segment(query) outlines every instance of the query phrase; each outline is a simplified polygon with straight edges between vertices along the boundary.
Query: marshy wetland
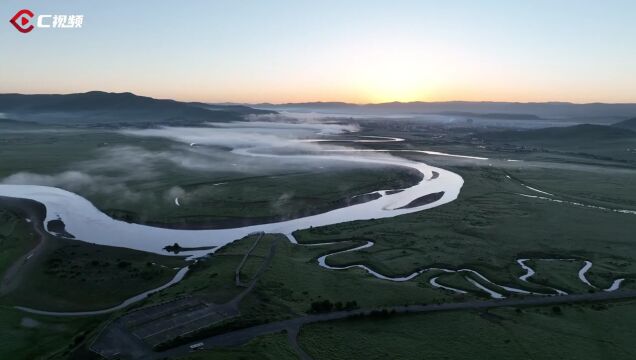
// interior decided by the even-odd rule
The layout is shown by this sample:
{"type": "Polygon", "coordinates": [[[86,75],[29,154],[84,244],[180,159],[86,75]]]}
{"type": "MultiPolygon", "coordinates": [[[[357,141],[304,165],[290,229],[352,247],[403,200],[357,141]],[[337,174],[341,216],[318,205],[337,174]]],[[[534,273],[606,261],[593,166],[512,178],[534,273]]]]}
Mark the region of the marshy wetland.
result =
{"type": "MultiPolygon", "coordinates": [[[[4,317],[38,318],[38,325],[65,321],[83,337],[72,351],[88,348],[98,336],[100,319],[116,318],[126,311],[121,304],[130,298],[166,284],[177,277],[180,282],[129,305],[136,309],[188,295],[210,304],[225,304],[240,293],[233,278],[242,259],[246,259],[240,271],[246,280],[258,274],[253,288],[237,305],[241,315],[199,330],[200,338],[232,328],[247,327],[311,313],[313,304],[328,301],[334,311],[353,301],[358,309],[381,309],[396,305],[557,296],[567,294],[607,293],[622,289],[634,289],[633,221],[636,205],[633,164],[623,158],[598,158],[562,148],[555,150],[503,147],[486,136],[466,135],[467,130],[420,124],[422,130],[398,129],[381,120],[350,121],[338,120],[325,126],[261,122],[187,128],[93,130],[70,128],[27,128],[4,133],[0,145],[3,156],[1,195],[34,200],[46,209],[41,218],[30,216],[23,206],[2,204],[3,268],[21,274],[2,296],[4,317]],[[95,310],[111,310],[88,320],[62,320],[25,312],[16,306],[62,315],[95,310]],[[246,256],[256,233],[269,234],[246,256]],[[169,253],[163,248],[177,243],[184,251],[169,253]],[[23,276],[33,280],[25,285],[18,280],[23,276]],[[31,163],[17,161],[28,153],[31,163]],[[277,247],[270,259],[270,245],[277,247]],[[266,269],[258,272],[268,258],[266,269]],[[75,291],[90,286],[90,291],[75,291]]],[[[315,358],[321,358],[321,351],[302,329],[297,341],[315,358]]],[[[538,315],[562,325],[570,311],[538,315]]],[[[41,351],[55,353],[70,329],[41,351]]],[[[363,324],[363,320],[342,320],[332,325],[339,329],[363,324]]],[[[13,336],[21,338],[39,327],[25,327],[13,336]]]]}

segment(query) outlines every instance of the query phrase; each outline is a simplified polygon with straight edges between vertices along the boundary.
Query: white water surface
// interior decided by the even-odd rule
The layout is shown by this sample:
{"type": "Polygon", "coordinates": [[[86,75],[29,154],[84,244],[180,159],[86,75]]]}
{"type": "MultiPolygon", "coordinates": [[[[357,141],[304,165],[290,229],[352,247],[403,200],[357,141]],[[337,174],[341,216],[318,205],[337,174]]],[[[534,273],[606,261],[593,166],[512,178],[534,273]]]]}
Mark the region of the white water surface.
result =
{"type": "MultiPolygon", "coordinates": [[[[114,219],[103,213],[87,200],[79,195],[59,188],[34,185],[0,185],[0,196],[29,199],[42,203],[47,209],[45,224],[52,220],[60,219],[64,222],[66,231],[76,239],[102,245],[116,246],[162,254],[166,254],[164,247],[178,242],[182,248],[213,246],[217,249],[226,244],[255,232],[278,233],[289,234],[298,230],[346,222],[391,217],[425,210],[456,200],[464,180],[457,174],[419,162],[393,157],[374,158],[370,157],[338,155],[278,155],[254,153],[245,148],[234,152],[241,155],[277,158],[294,158],[309,161],[325,160],[404,167],[414,169],[422,175],[422,179],[419,183],[400,192],[392,194],[382,192],[380,198],[361,204],[356,204],[315,215],[280,222],[225,229],[196,230],[169,229],[131,223],[114,219]],[[444,192],[440,199],[431,203],[411,208],[400,208],[427,194],[444,192]],[[437,177],[433,178],[433,172],[438,173],[437,177]]],[[[182,252],[189,255],[200,256],[207,254],[210,250],[182,252]]]]}

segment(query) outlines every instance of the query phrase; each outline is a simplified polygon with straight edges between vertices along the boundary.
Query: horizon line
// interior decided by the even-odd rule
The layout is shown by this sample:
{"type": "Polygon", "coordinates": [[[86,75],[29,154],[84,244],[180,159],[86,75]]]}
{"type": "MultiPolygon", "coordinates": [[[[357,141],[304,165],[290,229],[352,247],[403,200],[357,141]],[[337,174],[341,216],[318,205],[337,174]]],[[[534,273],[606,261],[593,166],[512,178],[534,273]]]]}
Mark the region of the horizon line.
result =
{"type": "Polygon", "coordinates": [[[399,104],[428,103],[500,103],[523,104],[546,104],[550,103],[580,105],[597,105],[601,104],[608,105],[636,105],[636,99],[632,102],[605,102],[601,101],[585,102],[580,102],[557,100],[530,101],[492,100],[424,100],[402,101],[397,100],[382,102],[351,102],[339,100],[309,100],[293,102],[271,102],[267,101],[253,102],[220,101],[198,100],[181,100],[175,97],[157,97],[126,91],[87,90],[89,91],[65,92],[52,93],[28,92],[24,93],[20,92],[12,92],[0,93],[0,95],[66,95],[96,93],[121,94],[130,94],[141,97],[146,97],[158,100],[170,100],[182,102],[197,102],[206,103],[212,105],[244,105],[248,106],[263,105],[281,106],[285,105],[304,104],[337,104],[361,106],[370,105],[399,104]]]}

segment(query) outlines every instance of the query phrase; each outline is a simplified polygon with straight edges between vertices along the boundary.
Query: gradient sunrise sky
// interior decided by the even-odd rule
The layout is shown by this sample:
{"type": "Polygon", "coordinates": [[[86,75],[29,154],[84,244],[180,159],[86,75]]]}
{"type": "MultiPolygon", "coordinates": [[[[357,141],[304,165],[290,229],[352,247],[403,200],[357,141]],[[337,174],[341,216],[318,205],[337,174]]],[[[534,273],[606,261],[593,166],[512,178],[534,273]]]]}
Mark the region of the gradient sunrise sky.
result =
{"type": "Polygon", "coordinates": [[[337,101],[357,102],[475,100],[514,101],[636,102],[636,1],[553,0],[467,1],[346,1],[264,1],[234,0],[214,1],[33,1],[3,0],[0,4],[0,40],[0,92],[41,93],[65,93],[98,90],[136,93],[161,98],[215,102],[268,102],[337,101]],[[16,31],[8,20],[23,7],[37,14],[84,14],[83,29],[36,29],[27,35],[16,31]]]}

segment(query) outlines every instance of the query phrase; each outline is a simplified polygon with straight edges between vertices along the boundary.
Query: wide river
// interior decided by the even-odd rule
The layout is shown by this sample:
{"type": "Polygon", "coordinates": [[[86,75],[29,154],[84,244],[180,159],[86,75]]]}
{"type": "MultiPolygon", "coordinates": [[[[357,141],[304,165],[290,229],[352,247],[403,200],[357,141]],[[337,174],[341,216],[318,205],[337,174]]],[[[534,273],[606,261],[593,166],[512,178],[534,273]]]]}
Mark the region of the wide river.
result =
{"type": "MultiPolygon", "coordinates": [[[[300,158],[306,161],[332,160],[354,163],[375,164],[379,166],[398,166],[413,169],[422,174],[422,180],[415,185],[398,192],[386,191],[391,189],[381,189],[376,192],[381,196],[374,200],[341,208],[310,216],[285,221],[226,229],[195,230],[169,229],[131,223],[113,219],[96,208],[91,202],[79,195],[59,188],[33,185],[0,185],[0,196],[29,199],[42,203],[47,209],[45,224],[52,220],[63,220],[66,231],[79,240],[104,245],[122,247],[162,254],[167,254],[163,247],[176,243],[183,247],[192,248],[213,246],[217,248],[255,232],[280,233],[288,235],[298,230],[359,220],[365,220],[392,217],[404,214],[417,212],[450,202],[456,199],[463,184],[463,179],[457,174],[419,162],[391,156],[373,157],[330,153],[329,155],[276,155],[250,152],[244,149],[234,153],[246,156],[256,156],[290,158],[300,158]],[[437,200],[411,207],[403,208],[420,197],[437,193],[444,193],[437,200]]],[[[184,253],[197,257],[209,253],[214,250],[199,250],[184,253]]]]}
{"type": "MultiPolygon", "coordinates": [[[[185,248],[215,247],[211,249],[181,252],[193,258],[213,252],[231,242],[257,232],[285,234],[290,241],[296,242],[292,233],[298,230],[360,220],[386,218],[425,210],[451,202],[457,198],[464,180],[455,173],[418,162],[385,154],[396,150],[346,149],[331,150],[315,155],[280,155],[258,152],[251,148],[233,149],[234,154],[249,157],[260,157],[301,160],[305,162],[332,161],[375,165],[390,168],[401,167],[412,169],[420,173],[423,178],[416,184],[406,189],[380,189],[374,192],[380,197],[367,202],[348,206],[319,214],[285,221],[226,229],[195,230],[169,229],[131,223],[113,219],[96,208],[91,202],[79,195],[56,187],[29,185],[12,185],[0,184],[0,196],[29,199],[42,203],[47,209],[45,224],[53,220],[62,220],[65,225],[65,230],[78,240],[104,245],[121,247],[167,255],[163,247],[176,243],[185,248]]],[[[402,277],[388,277],[360,264],[338,267],[327,265],[326,258],[341,252],[350,252],[373,246],[372,241],[358,247],[325,255],[318,259],[319,266],[334,270],[341,270],[357,267],[378,278],[393,281],[407,281],[429,271],[470,274],[495,288],[511,293],[539,295],[566,294],[563,290],[548,287],[552,293],[540,293],[494,283],[475,270],[465,269],[426,268],[402,277]]],[[[113,311],[143,298],[149,293],[156,291],[179,281],[188,269],[184,267],[172,281],[158,289],[148,291],[134,297],[115,307],[98,311],[74,313],[54,313],[26,308],[22,310],[53,315],[78,315],[95,314],[113,311]]],[[[466,280],[493,298],[505,298],[503,294],[486,287],[469,276],[464,276],[466,280]]],[[[440,156],[462,157],[478,160],[488,160],[483,158],[419,150],[397,150],[440,156]]],[[[535,271],[525,263],[530,259],[517,259],[518,263],[526,273],[518,278],[526,283],[535,271]]],[[[396,138],[367,137],[361,140],[339,140],[357,142],[391,142],[403,140],[396,138]]],[[[439,274],[428,281],[433,286],[457,293],[467,292],[438,283],[439,274]]],[[[596,289],[584,276],[593,264],[587,260],[579,272],[580,281],[596,289]]],[[[619,288],[623,278],[614,281],[605,291],[613,291],[619,288]]],[[[555,260],[577,261],[574,259],[546,259],[555,260]]],[[[303,140],[307,142],[320,142],[324,140],[303,140]]],[[[175,198],[175,206],[181,206],[179,201],[175,198]]]]}

